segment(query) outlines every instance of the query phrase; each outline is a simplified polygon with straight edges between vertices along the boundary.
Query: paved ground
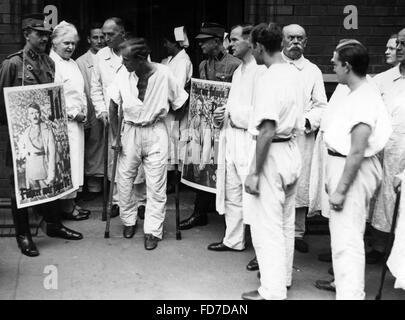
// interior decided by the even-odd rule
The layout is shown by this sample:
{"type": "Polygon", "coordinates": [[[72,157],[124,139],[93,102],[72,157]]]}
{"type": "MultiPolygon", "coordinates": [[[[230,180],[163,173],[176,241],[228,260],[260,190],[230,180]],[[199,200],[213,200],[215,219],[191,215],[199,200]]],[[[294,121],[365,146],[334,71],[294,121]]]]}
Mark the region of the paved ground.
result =
{"type": "MultiPolygon", "coordinates": [[[[206,248],[210,243],[220,240],[223,233],[223,218],[211,214],[209,226],[183,232],[183,241],[176,241],[175,237],[173,197],[169,201],[164,241],[160,243],[157,250],[150,252],[144,251],[142,224],[139,225],[135,238],[131,240],[123,240],[119,218],[112,221],[112,239],[104,240],[104,223],[100,222],[101,200],[95,201],[85,206],[93,211],[92,220],[78,223],[67,223],[68,226],[84,233],[85,239],[79,242],[72,242],[48,238],[41,232],[35,240],[41,253],[39,258],[28,258],[19,254],[14,238],[0,238],[0,300],[29,299],[93,299],[178,300],[239,300],[242,292],[256,289],[259,283],[255,273],[246,272],[245,266],[254,255],[252,247],[242,253],[210,253],[206,248]],[[46,290],[44,284],[47,280],[46,267],[55,266],[58,274],[57,290],[46,290]]],[[[312,284],[318,279],[329,279],[327,271],[330,266],[317,260],[317,255],[328,250],[329,240],[326,236],[308,236],[311,252],[305,255],[297,253],[295,259],[294,284],[289,294],[290,300],[334,300],[334,294],[317,290],[312,284]]],[[[374,299],[378,286],[381,266],[367,267],[367,299],[374,299]]],[[[386,284],[385,299],[405,300],[405,292],[393,289],[393,277],[389,275],[386,284]]],[[[193,193],[183,193],[182,216],[187,217],[192,209],[193,193]]]]}

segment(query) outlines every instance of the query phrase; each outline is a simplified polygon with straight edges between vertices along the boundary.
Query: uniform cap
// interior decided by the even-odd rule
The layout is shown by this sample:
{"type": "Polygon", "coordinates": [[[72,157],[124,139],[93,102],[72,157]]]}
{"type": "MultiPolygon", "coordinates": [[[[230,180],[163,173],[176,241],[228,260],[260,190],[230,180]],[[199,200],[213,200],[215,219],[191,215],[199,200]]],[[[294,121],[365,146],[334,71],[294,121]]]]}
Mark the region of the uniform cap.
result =
{"type": "Polygon", "coordinates": [[[46,27],[45,26],[45,14],[37,13],[33,14],[25,15],[22,20],[22,29],[24,30],[29,28],[34,30],[51,33],[53,31],[46,27]]]}
{"type": "Polygon", "coordinates": [[[219,24],[215,23],[204,22],[201,26],[199,34],[196,37],[196,39],[200,39],[217,38],[223,39],[224,37],[225,31],[225,27],[219,24]]]}

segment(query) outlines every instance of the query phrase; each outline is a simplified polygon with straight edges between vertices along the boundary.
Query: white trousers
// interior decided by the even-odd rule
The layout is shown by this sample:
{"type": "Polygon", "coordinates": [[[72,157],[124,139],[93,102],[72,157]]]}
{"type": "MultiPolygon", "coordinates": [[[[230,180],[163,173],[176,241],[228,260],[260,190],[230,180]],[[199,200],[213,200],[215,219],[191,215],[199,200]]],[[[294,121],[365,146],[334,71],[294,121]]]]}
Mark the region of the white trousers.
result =
{"type": "Polygon", "coordinates": [[[272,145],[261,175],[259,188],[260,196],[246,195],[246,207],[250,215],[251,230],[253,243],[261,272],[261,286],[259,290],[260,295],[267,300],[285,300],[287,296],[287,287],[292,285],[292,278],[294,251],[296,185],[301,169],[300,153],[295,141],[287,143],[276,143],[272,145]]]}
{"type": "Polygon", "coordinates": [[[144,227],[145,234],[150,234],[162,240],[163,234],[163,225],[165,218],[166,204],[167,198],[166,194],[167,172],[168,150],[168,135],[166,127],[163,122],[159,122],[154,125],[147,127],[136,127],[125,123],[122,134],[122,143],[123,149],[119,159],[118,172],[118,185],[121,220],[125,226],[132,226],[136,224],[137,216],[136,204],[133,197],[131,196],[135,179],[138,173],[139,166],[143,165],[145,171],[147,191],[147,198],[144,227]]]}
{"type": "Polygon", "coordinates": [[[251,148],[253,143],[253,139],[247,131],[234,128],[228,128],[226,132],[226,164],[225,187],[225,212],[226,232],[223,240],[223,244],[230,248],[237,250],[245,250],[245,228],[243,212],[243,202],[246,195],[244,185],[246,179],[249,172],[249,163],[247,153],[251,148]]]}
{"type": "MultiPolygon", "coordinates": [[[[337,300],[365,300],[365,255],[364,236],[367,218],[369,211],[370,202],[381,182],[382,176],[382,167],[376,156],[364,160],[356,178],[349,190],[347,194],[343,210],[338,213],[330,209],[330,217],[329,224],[331,235],[332,254],[336,288],[336,296],[337,300]]],[[[329,196],[336,190],[344,171],[346,159],[337,157],[328,156],[326,167],[326,183],[329,196]]]]}

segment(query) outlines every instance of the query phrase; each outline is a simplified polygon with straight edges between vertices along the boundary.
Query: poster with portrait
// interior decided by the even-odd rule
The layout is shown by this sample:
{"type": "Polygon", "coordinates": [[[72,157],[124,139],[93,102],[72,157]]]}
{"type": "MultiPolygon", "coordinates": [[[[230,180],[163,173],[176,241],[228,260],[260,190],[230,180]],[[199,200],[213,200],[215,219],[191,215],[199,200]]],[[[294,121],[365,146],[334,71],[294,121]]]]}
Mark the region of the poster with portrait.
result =
{"type": "Polygon", "coordinates": [[[218,162],[218,155],[220,130],[215,128],[213,115],[215,110],[220,107],[226,105],[231,87],[230,83],[192,79],[190,97],[188,132],[185,160],[182,171],[182,183],[193,188],[207,192],[216,193],[216,189],[218,162]]]}
{"type": "Polygon", "coordinates": [[[16,199],[18,208],[24,208],[41,204],[59,199],[74,191],[71,175],[70,153],[66,113],[63,89],[63,85],[46,84],[30,86],[5,88],[4,93],[7,113],[9,133],[11,141],[16,199]]]}

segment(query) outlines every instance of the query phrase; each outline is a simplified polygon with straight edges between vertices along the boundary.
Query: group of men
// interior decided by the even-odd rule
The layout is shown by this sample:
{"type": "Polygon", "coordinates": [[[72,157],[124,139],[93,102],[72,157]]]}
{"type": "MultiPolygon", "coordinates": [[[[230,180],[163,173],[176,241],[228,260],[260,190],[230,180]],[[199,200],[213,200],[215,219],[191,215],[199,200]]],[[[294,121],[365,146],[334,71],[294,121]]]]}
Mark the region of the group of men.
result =
{"type": "MultiPolygon", "coordinates": [[[[261,288],[242,295],[245,300],[285,299],[292,282],[294,249],[308,253],[308,246],[304,239],[305,221],[310,203],[310,178],[317,131],[323,130],[328,154],[325,177],[329,196],[329,208],[325,208],[330,218],[336,297],[344,299],[364,299],[364,276],[362,243],[368,206],[379,186],[381,171],[375,156],[384,148],[391,133],[391,124],[382,102],[380,91],[365,80],[370,58],[366,48],[356,40],[344,40],[337,46],[332,61],[340,83],[350,88],[333,101],[335,105],[344,107],[329,111],[322,74],[319,68],[303,56],[308,40],[305,29],[298,25],[290,25],[281,29],[277,24],[239,25],[232,28],[230,36],[230,53],[223,47],[225,28],[216,23],[203,23],[196,40],[206,58],[199,66],[200,79],[233,83],[227,105],[216,109],[214,115],[215,126],[221,130],[219,157],[224,162],[218,165],[217,196],[197,190],[193,215],[180,223],[180,229],[185,230],[208,224],[207,214],[213,210],[225,216],[226,230],[223,240],[208,247],[212,251],[243,251],[246,247],[245,225],[250,225],[256,257],[248,265],[249,270],[260,270],[261,288]],[[370,103],[369,113],[361,100],[365,96],[370,103]],[[357,211],[365,216],[355,218],[357,211]]],[[[86,163],[87,187],[90,192],[100,193],[104,165],[103,146],[103,127],[110,123],[109,149],[120,151],[115,191],[113,216],[120,215],[124,226],[124,237],[130,239],[135,235],[138,216],[144,219],[145,250],[154,250],[162,238],[165,216],[169,136],[165,120],[169,112],[182,112],[189,96],[184,87],[168,67],[150,61],[151,50],[145,39],[132,37],[126,32],[123,20],[111,17],[102,25],[92,27],[88,39],[91,49],[77,61],[85,80],[88,103],[86,146],[86,163]],[[123,120],[121,128],[118,120],[121,116],[123,120]]],[[[387,106],[402,89],[405,70],[405,31],[401,31],[396,39],[397,64],[389,74],[381,77],[380,87],[387,106]]],[[[44,51],[36,52],[35,42],[45,42],[45,35],[41,41],[26,33],[28,55],[41,55],[34,65],[39,71],[47,60],[44,51]]],[[[48,234],[75,240],[81,237],[57,222],[48,234]]],[[[29,239],[24,238],[28,231],[18,231],[20,247],[26,245],[25,253],[34,251],[29,239]]],[[[27,29],[45,33],[42,29],[38,30],[38,21],[27,22],[27,29]]],[[[19,85],[18,78],[11,83],[2,82],[2,86],[19,85]]],[[[21,60],[16,75],[26,67],[21,60]]],[[[4,74],[7,64],[3,64],[0,75],[4,74]]]]}

